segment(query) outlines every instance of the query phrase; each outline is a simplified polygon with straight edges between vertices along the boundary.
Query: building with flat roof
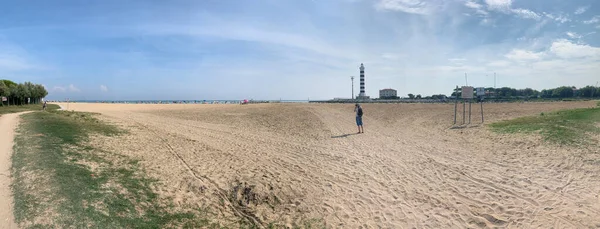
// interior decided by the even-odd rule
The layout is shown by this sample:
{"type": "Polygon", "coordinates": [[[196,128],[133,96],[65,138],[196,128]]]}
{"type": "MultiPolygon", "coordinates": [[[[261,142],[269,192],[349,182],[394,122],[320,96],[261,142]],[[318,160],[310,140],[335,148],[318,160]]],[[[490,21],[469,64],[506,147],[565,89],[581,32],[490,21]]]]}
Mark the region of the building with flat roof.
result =
{"type": "Polygon", "coordinates": [[[381,89],[379,92],[379,98],[382,99],[390,99],[397,98],[397,90],[389,88],[385,88],[387,89],[381,89]]]}

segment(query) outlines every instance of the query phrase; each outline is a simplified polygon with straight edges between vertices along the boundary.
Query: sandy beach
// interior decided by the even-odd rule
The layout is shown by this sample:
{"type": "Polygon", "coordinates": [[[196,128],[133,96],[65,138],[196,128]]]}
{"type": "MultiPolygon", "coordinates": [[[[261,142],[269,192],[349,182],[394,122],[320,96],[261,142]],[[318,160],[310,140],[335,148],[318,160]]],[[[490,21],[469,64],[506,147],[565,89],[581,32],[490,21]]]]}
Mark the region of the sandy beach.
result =
{"type": "MultiPolygon", "coordinates": [[[[497,227],[520,228],[595,228],[600,226],[600,149],[588,147],[560,147],[544,143],[538,136],[493,134],[485,125],[480,125],[479,106],[473,106],[473,122],[468,128],[451,129],[454,104],[364,104],[365,134],[356,134],[352,104],[254,104],[250,105],[116,104],[95,104],[73,103],[59,105],[70,110],[102,113],[101,118],[128,130],[128,134],[116,138],[96,136],[91,143],[105,149],[139,159],[149,175],[161,181],[155,188],[162,198],[173,198],[176,207],[184,209],[206,209],[210,217],[226,225],[242,218],[262,224],[281,222],[287,225],[304,225],[308,222],[320,222],[330,228],[485,228],[497,227]]],[[[484,104],[486,123],[567,108],[594,107],[594,102],[484,104]]]]}

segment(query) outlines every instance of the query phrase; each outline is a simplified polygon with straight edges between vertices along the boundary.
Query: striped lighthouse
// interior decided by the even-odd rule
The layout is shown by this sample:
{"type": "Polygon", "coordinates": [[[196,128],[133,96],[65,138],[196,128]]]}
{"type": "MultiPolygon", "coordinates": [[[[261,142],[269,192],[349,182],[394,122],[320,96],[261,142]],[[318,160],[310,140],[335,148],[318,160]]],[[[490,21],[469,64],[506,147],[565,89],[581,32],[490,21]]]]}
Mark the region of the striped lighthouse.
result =
{"type": "Polygon", "coordinates": [[[366,98],[365,87],[365,74],[364,72],[365,68],[363,64],[361,62],[360,71],[360,91],[359,98],[366,98]]]}

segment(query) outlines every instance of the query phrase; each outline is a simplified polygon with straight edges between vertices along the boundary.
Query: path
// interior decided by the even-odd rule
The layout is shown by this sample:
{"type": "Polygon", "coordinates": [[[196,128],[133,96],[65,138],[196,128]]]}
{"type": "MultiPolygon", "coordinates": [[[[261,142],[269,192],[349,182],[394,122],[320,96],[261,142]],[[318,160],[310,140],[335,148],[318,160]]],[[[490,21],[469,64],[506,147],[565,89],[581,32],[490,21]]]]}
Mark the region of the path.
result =
{"type": "Polygon", "coordinates": [[[0,229],[8,229],[17,228],[12,211],[13,209],[13,201],[11,189],[10,187],[11,183],[10,171],[11,165],[11,159],[14,135],[14,131],[18,124],[20,114],[29,113],[30,112],[20,112],[22,113],[7,114],[0,116],[0,229]]]}

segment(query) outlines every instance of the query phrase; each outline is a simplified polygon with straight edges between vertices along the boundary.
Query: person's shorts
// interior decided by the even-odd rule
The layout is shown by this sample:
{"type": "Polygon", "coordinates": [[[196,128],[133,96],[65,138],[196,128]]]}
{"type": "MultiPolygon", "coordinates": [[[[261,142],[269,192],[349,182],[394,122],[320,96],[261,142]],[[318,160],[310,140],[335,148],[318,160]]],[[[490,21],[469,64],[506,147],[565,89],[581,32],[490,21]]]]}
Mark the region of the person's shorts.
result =
{"type": "Polygon", "coordinates": [[[357,126],[362,126],[363,124],[362,117],[360,116],[356,116],[356,122],[357,126]]]}

